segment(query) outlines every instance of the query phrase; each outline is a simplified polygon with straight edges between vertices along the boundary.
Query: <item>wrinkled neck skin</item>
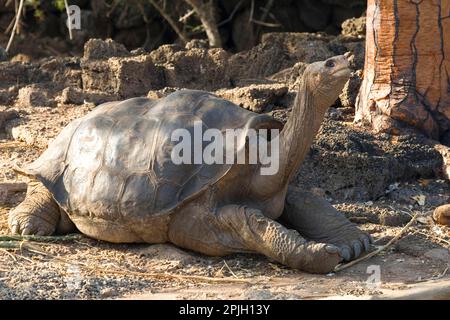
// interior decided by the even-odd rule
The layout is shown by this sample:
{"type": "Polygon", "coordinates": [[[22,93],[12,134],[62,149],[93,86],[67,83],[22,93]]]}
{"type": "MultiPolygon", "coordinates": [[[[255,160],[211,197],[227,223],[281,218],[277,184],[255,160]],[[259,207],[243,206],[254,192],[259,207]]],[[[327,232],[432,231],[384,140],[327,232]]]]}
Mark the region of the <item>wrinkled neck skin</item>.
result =
{"type": "Polygon", "coordinates": [[[280,134],[280,165],[279,184],[284,185],[289,183],[298,170],[304,159],[308,153],[311,145],[319,130],[324,119],[325,113],[329,106],[326,102],[316,97],[321,95],[316,93],[313,89],[309,87],[307,81],[302,81],[299,88],[290,117],[280,134]]]}
{"type": "Polygon", "coordinates": [[[266,186],[258,192],[261,196],[269,197],[277,193],[282,192],[281,198],[284,198],[284,193],[286,192],[288,184],[299,168],[307,154],[312,143],[316,135],[319,130],[329,104],[316,96],[321,96],[309,87],[307,81],[302,80],[300,84],[290,117],[284,127],[280,134],[279,145],[279,170],[277,174],[271,176],[267,175],[265,176],[257,174],[255,182],[257,186],[266,186]]]}

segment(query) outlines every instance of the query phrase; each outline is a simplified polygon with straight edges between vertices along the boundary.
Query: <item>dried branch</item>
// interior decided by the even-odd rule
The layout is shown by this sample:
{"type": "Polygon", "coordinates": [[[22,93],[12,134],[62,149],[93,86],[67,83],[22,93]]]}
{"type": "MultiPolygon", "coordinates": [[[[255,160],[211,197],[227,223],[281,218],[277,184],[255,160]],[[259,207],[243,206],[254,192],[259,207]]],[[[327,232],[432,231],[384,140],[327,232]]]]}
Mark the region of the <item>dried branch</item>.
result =
{"type": "Polygon", "coordinates": [[[65,7],[67,15],[67,26],[69,30],[69,36],[70,40],[73,40],[72,25],[70,18],[70,14],[68,2],[67,0],[64,0],[65,7]]]}
{"type": "Polygon", "coordinates": [[[193,14],[195,14],[195,10],[191,9],[193,10],[190,10],[184,15],[180,17],[178,21],[183,23],[187,23],[186,22],[193,14]]]}
{"type": "Polygon", "coordinates": [[[188,4],[192,6],[204,27],[206,33],[211,47],[222,47],[222,42],[218,28],[217,24],[214,17],[214,10],[213,1],[211,0],[204,4],[202,0],[185,0],[188,4]]]}
{"type": "Polygon", "coordinates": [[[253,19],[255,6],[254,1],[255,0],[252,0],[251,3],[249,18],[248,23],[250,25],[253,19]]]}
{"type": "Polygon", "coordinates": [[[112,14],[115,10],[119,4],[120,2],[119,0],[115,0],[111,6],[110,7],[106,14],[106,17],[109,18],[110,18],[112,14]]]}
{"type": "Polygon", "coordinates": [[[11,31],[15,23],[16,18],[14,15],[14,17],[10,22],[7,28],[5,29],[4,34],[9,34],[11,31]]]}
{"type": "Polygon", "coordinates": [[[224,20],[219,23],[218,22],[218,27],[220,27],[226,24],[231,21],[234,17],[237,11],[238,11],[244,0],[240,0],[234,8],[233,10],[227,19],[224,20]]]}
{"type": "Polygon", "coordinates": [[[20,2],[18,10],[16,13],[16,19],[12,30],[11,35],[6,48],[5,51],[8,53],[14,39],[15,33],[16,35],[17,28],[19,24],[21,13],[23,9],[24,1],[25,0],[20,0],[20,2]]]}
{"type": "Polygon", "coordinates": [[[154,0],[148,0],[155,8],[160,14],[169,24],[172,28],[177,34],[181,40],[185,43],[189,42],[189,39],[187,35],[179,28],[177,24],[172,18],[169,13],[168,13],[154,0]]]}
{"type": "Polygon", "coordinates": [[[28,236],[12,235],[4,236],[0,236],[0,241],[9,242],[27,241],[40,242],[52,242],[67,241],[71,241],[78,240],[82,238],[82,234],[67,234],[69,235],[57,236],[34,236],[30,235],[28,236]]]}
{"type": "Polygon", "coordinates": [[[258,20],[252,19],[252,22],[260,26],[262,26],[274,28],[281,27],[281,25],[277,23],[271,23],[265,22],[258,20]]]}
{"type": "Polygon", "coordinates": [[[145,9],[143,3],[140,1],[135,1],[133,2],[137,5],[136,6],[140,12],[142,16],[145,23],[145,24],[149,24],[150,22],[150,21],[145,11],[145,9]]]}
{"type": "MultiPolygon", "coordinates": [[[[261,26],[265,26],[272,27],[276,25],[272,24],[268,24],[267,25],[266,20],[273,6],[275,1],[273,0],[268,0],[266,5],[263,11],[262,15],[257,24],[258,24],[258,26],[256,30],[256,35],[259,36],[261,30],[261,26]]],[[[256,22],[255,20],[252,22],[256,22]]]]}

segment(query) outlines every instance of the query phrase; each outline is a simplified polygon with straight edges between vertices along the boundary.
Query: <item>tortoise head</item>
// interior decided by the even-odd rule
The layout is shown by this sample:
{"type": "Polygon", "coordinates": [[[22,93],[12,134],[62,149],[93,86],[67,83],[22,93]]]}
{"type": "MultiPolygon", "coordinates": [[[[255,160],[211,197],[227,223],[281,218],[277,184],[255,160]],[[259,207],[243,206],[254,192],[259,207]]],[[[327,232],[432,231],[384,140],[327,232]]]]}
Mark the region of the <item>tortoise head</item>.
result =
{"type": "Polygon", "coordinates": [[[306,68],[303,79],[314,98],[315,105],[319,105],[327,108],[335,102],[349,78],[351,73],[350,64],[353,57],[348,51],[346,54],[330,58],[324,61],[316,62],[311,64],[306,68]]]}

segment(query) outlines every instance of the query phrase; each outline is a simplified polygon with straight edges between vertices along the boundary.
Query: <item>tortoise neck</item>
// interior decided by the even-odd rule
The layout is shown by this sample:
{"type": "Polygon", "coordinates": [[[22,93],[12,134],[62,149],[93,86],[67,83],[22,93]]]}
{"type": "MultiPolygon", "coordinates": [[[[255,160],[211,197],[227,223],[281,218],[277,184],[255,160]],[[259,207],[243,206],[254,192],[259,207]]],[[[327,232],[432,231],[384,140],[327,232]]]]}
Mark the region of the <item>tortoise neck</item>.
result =
{"type": "Polygon", "coordinates": [[[286,124],[280,134],[280,182],[282,186],[289,183],[298,170],[307,155],[315,137],[321,126],[327,107],[315,99],[314,92],[308,85],[307,81],[302,80],[300,84],[292,110],[291,114],[286,124]]]}

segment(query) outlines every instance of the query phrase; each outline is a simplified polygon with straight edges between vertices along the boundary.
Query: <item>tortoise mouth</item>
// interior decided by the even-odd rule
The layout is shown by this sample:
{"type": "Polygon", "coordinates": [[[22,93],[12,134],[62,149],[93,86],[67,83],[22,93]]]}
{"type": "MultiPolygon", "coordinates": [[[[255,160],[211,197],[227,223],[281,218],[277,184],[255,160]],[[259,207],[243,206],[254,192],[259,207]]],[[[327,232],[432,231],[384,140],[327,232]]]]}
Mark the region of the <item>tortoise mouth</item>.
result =
{"type": "Polygon", "coordinates": [[[345,66],[335,70],[332,74],[332,76],[336,78],[340,78],[349,77],[351,73],[351,69],[349,67],[345,66]]]}

